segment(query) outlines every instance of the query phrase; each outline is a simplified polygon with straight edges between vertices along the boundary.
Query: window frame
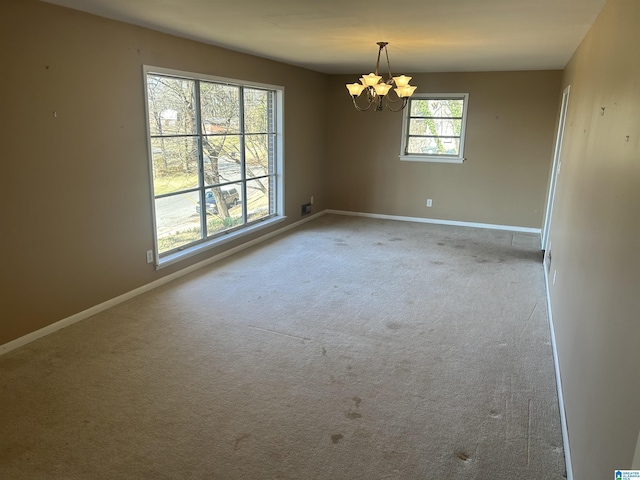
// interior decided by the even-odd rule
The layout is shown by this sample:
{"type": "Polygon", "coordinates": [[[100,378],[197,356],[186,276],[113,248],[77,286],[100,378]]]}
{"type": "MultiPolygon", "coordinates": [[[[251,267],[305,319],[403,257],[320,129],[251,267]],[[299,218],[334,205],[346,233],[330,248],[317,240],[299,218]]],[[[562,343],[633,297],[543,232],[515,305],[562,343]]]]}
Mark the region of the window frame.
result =
{"type": "MultiPolygon", "coordinates": [[[[147,148],[149,171],[149,182],[151,201],[151,216],[153,228],[154,250],[154,265],[157,270],[224,244],[246,236],[285,220],[284,179],[284,87],[282,86],[216,76],[147,65],[143,65],[143,77],[147,148]],[[158,247],[159,243],[156,210],[156,199],[167,195],[156,196],[154,186],[154,170],[152,140],[156,137],[151,133],[148,87],[148,75],[158,75],[196,81],[209,82],[236,87],[265,90],[273,93],[273,125],[274,129],[273,190],[270,194],[273,198],[274,212],[268,216],[222,231],[161,254],[158,247]]],[[[205,193],[213,186],[204,184],[200,173],[198,187],[187,189],[199,192],[201,204],[205,206],[201,215],[207,216],[206,210],[205,193]]],[[[246,175],[243,159],[242,166],[241,179],[231,183],[241,183],[243,189],[246,193],[246,185],[250,180],[246,175]]],[[[207,136],[199,124],[195,136],[200,144],[200,137],[207,136]]],[[[204,161],[200,146],[197,168],[202,169],[204,161]]],[[[239,134],[246,135],[244,123],[239,134]]],[[[243,221],[248,220],[243,213],[243,221]]],[[[197,115],[201,108],[198,106],[197,115]]]]}
{"type": "Polygon", "coordinates": [[[403,113],[402,135],[400,158],[401,161],[447,163],[462,164],[465,160],[464,153],[467,117],[468,109],[469,93],[419,93],[411,97],[403,113]],[[407,153],[408,144],[408,140],[411,136],[409,133],[409,126],[411,115],[411,103],[415,100],[437,100],[448,99],[463,100],[462,117],[450,117],[452,118],[461,118],[461,132],[459,138],[460,140],[459,155],[431,154],[407,153]]]}

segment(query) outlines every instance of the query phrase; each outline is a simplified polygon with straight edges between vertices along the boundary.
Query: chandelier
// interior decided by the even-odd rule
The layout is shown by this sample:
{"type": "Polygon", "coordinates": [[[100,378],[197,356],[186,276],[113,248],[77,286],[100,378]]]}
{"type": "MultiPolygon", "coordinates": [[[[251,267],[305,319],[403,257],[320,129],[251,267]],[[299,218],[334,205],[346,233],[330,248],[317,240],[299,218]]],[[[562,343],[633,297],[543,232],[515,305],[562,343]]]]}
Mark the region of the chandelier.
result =
{"type": "Polygon", "coordinates": [[[412,78],[404,75],[393,77],[391,71],[390,63],[387,48],[388,42],[377,42],[379,48],[375,72],[364,75],[359,79],[361,83],[345,84],[352,98],[355,108],[360,111],[368,111],[373,105],[375,111],[383,111],[383,103],[390,111],[400,111],[406,106],[409,97],[413,95],[416,87],[408,84],[412,78]],[[388,77],[385,82],[379,74],[380,55],[384,49],[386,57],[388,69],[388,77]],[[363,92],[367,92],[365,96],[367,103],[366,107],[361,107],[357,101],[363,92]],[[393,86],[395,99],[390,97],[389,93],[393,86]]]}

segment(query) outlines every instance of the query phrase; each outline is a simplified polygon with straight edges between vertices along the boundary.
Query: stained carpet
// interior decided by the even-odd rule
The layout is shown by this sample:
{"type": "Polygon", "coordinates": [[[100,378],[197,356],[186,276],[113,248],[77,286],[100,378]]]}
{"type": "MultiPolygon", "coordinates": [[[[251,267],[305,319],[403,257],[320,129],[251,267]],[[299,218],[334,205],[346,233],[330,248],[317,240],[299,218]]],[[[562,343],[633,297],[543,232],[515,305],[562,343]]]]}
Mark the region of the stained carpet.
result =
{"type": "Polygon", "coordinates": [[[15,479],[477,479],[562,479],[566,475],[538,236],[529,234],[326,215],[298,228],[0,357],[0,478],[15,479]]]}

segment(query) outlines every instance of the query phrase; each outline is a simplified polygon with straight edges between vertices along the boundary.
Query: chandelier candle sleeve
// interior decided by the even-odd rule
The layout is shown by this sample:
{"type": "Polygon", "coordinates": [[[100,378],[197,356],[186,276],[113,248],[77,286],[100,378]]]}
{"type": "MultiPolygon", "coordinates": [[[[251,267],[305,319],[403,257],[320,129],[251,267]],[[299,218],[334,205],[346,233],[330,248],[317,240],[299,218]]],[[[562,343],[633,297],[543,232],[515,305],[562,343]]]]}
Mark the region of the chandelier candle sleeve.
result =
{"type": "Polygon", "coordinates": [[[360,83],[345,84],[353,101],[354,107],[360,111],[364,111],[369,110],[373,105],[375,111],[383,111],[383,105],[392,111],[399,111],[405,108],[408,102],[408,98],[412,96],[417,87],[409,85],[411,77],[403,75],[393,77],[391,70],[387,48],[388,42],[378,42],[379,50],[375,70],[376,71],[360,77],[360,83]],[[385,81],[379,73],[380,56],[384,49],[387,62],[388,70],[388,76],[385,81]],[[362,106],[358,104],[357,98],[361,97],[366,98],[366,105],[362,106]],[[394,95],[392,96],[388,93],[393,89],[394,95]]]}
{"type": "Polygon", "coordinates": [[[408,85],[406,86],[399,87],[395,89],[394,89],[399,98],[403,98],[412,96],[414,92],[417,87],[408,85]]]}
{"type": "Polygon", "coordinates": [[[365,86],[359,83],[354,83],[352,84],[347,84],[347,88],[349,89],[350,95],[358,97],[362,92],[364,90],[365,86]]]}
{"type": "Polygon", "coordinates": [[[361,78],[361,81],[364,86],[373,86],[379,83],[379,82],[382,78],[383,77],[376,75],[378,74],[371,73],[367,75],[363,75],[361,78]]]}

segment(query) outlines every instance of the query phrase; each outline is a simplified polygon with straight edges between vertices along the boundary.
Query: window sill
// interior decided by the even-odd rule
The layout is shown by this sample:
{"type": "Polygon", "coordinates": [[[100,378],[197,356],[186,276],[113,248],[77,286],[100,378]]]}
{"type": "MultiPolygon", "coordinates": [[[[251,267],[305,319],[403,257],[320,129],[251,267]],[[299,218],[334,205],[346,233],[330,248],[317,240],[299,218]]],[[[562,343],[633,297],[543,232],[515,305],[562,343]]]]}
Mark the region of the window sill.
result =
{"type": "Polygon", "coordinates": [[[461,164],[465,161],[465,157],[455,157],[433,156],[411,155],[400,155],[400,160],[403,161],[421,162],[440,163],[461,164]]]}
{"type": "Polygon", "coordinates": [[[247,227],[221,235],[215,238],[177,252],[161,257],[155,268],[158,270],[178,262],[207,251],[261,230],[286,220],[287,216],[276,216],[256,223],[247,227]]]}

